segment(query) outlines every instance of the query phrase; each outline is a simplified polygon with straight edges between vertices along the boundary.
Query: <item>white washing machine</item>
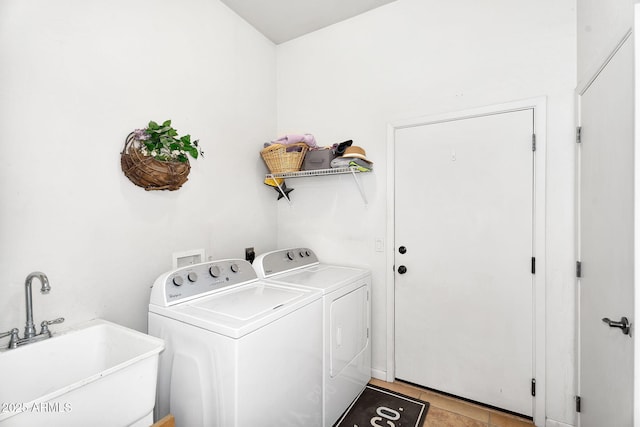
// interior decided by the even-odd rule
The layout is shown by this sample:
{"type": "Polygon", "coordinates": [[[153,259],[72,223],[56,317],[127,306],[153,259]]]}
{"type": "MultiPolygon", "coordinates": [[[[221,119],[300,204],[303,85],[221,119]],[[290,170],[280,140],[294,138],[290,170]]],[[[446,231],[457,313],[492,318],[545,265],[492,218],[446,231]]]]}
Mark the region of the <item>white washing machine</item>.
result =
{"type": "Polygon", "coordinates": [[[322,291],[323,298],[323,427],[332,426],[353,401],[362,391],[371,378],[370,311],[371,275],[368,270],[320,263],[315,253],[309,248],[293,248],[264,253],[255,258],[253,266],[260,277],[271,283],[311,290],[322,291]]]}
{"type": "Polygon", "coordinates": [[[252,266],[243,259],[214,261],[180,268],[161,275],[152,286],[149,308],[149,334],[164,339],[167,346],[160,356],[155,416],[157,420],[171,412],[175,417],[177,426],[190,427],[320,426],[322,421],[322,292],[315,290],[289,287],[259,280],[252,266]]]}

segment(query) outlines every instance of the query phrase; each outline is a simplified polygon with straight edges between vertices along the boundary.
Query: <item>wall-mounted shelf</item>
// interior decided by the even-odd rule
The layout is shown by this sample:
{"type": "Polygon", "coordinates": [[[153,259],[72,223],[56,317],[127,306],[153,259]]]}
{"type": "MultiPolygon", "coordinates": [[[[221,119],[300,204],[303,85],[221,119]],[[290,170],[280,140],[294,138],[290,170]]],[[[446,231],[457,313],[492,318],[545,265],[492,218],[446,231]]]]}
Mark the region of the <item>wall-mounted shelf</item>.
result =
{"type": "Polygon", "coordinates": [[[274,179],[279,191],[287,201],[291,204],[291,201],[278,182],[273,178],[283,178],[281,179],[289,178],[312,177],[333,175],[346,174],[351,174],[360,192],[362,198],[365,204],[368,204],[364,190],[357,174],[370,171],[361,171],[355,167],[341,167],[339,168],[308,170],[295,172],[273,173],[266,174],[266,178],[274,179]]]}

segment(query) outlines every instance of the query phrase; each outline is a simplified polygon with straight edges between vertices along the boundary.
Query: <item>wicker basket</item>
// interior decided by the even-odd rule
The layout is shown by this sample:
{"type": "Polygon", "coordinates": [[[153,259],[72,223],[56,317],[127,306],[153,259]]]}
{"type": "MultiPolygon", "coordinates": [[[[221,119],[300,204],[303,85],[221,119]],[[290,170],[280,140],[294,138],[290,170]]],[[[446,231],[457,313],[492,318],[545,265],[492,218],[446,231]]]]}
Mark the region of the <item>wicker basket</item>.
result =
{"type": "Polygon", "coordinates": [[[261,155],[271,173],[295,172],[300,170],[305,155],[308,150],[308,145],[305,143],[298,143],[288,145],[274,144],[267,147],[261,151],[261,155]],[[287,151],[287,149],[291,149],[295,151],[287,151]]]}
{"type": "Polygon", "coordinates": [[[190,171],[190,166],[189,162],[169,162],[156,160],[152,157],[143,155],[134,143],[133,132],[127,138],[121,156],[121,166],[124,173],[134,184],[148,191],[157,190],[167,190],[171,191],[178,190],[188,179],[188,175],[190,171]]]}

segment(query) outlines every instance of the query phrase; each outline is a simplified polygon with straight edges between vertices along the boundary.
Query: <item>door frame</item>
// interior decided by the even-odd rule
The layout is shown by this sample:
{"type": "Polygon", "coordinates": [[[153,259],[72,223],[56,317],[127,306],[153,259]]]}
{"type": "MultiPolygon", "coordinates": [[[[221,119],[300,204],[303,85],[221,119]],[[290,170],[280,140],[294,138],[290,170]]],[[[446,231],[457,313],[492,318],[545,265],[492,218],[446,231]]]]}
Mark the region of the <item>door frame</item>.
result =
{"type": "MultiPolygon", "coordinates": [[[[640,293],[638,287],[638,273],[640,270],[640,171],[638,167],[640,163],[640,136],[638,130],[640,127],[640,108],[638,107],[640,98],[640,84],[636,76],[634,84],[634,163],[634,207],[635,211],[634,216],[634,250],[635,254],[634,265],[634,319],[640,319],[640,293]]],[[[634,427],[640,427],[640,404],[637,399],[640,394],[640,340],[636,339],[634,346],[634,397],[634,427]]],[[[640,0],[634,0],[633,38],[634,60],[635,77],[640,69],[640,34],[637,33],[640,26],[640,0]]]]}
{"type": "Polygon", "coordinates": [[[386,241],[388,242],[386,254],[387,271],[386,278],[387,328],[386,343],[386,380],[391,382],[395,380],[395,274],[393,269],[395,253],[395,159],[396,130],[405,128],[473,118],[481,116],[532,109],[534,116],[534,132],[536,136],[536,155],[534,159],[533,253],[536,258],[536,272],[534,276],[533,317],[533,371],[536,382],[536,395],[534,399],[533,416],[536,425],[544,425],[546,414],[546,331],[545,327],[546,297],[546,133],[546,96],[528,99],[441,114],[423,116],[392,122],[387,125],[387,201],[386,205],[387,227],[386,241]]]}
{"type": "MultiPolygon", "coordinates": [[[[633,319],[637,322],[640,317],[640,293],[638,289],[638,275],[640,271],[640,168],[637,167],[640,163],[640,111],[638,107],[640,98],[640,86],[636,77],[634,88],[634,102],[635,106],[634,117],[634,235],[634,305],[633,319]]],[[[614,48],[586,72],[586,79],[580,81],[576,87],[575,94],[575,121],[576,127],[581,126],[581,99],[592,84],[626,42],[633,42],[634,62],[635,71],[640,70],[640,35],[638,31],[630,27],[614,48]]],[[[581,167],[579,147],[576,143],[575,154],[576,163],[575,182],[575,260],[581,260],[580,245],[580,181],[581,167]]],[[[581,387],[580,318],[580,279],[576,277],[576,290],[575,294],[576,312],[576,357],[575,370],[576,394],[580,395],[581,387]]],[[[633,410],[635,427],[640,427],[640,404],[637,399],[640,394],[640,340],[636,339],[634,343],[634,374],[633,385],[635,401],[633,410]]],[[[640,18],[640,0],[634,0],[634,27],[637,28],[640,18]]],[[[578,426],[582,425],[579,413],[576,420],[578,426]]],[[[632,331],[636,332],[637,328],[633,326],[632,331]]]]}

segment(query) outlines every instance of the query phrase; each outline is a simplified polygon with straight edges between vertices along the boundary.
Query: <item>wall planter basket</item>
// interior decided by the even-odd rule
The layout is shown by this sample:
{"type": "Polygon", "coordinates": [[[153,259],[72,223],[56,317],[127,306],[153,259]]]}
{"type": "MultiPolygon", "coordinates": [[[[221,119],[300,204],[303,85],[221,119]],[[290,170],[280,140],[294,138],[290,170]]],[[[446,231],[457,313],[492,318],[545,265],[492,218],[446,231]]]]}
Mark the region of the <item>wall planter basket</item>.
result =
{"type": "Polygon", "coordinates": [[[124,173],[130,181],[148,191],[157,190],[167,190],[172,191],[177,190],[187,181],[190,170],[190,165],[188,159],[186,162],[172,161],[163,161],[157,160],[150,156],[143,155],[140,149],[136,146],[134,136],[134,131],[127,136],[121,156],[121,166],[124,173]]]}

